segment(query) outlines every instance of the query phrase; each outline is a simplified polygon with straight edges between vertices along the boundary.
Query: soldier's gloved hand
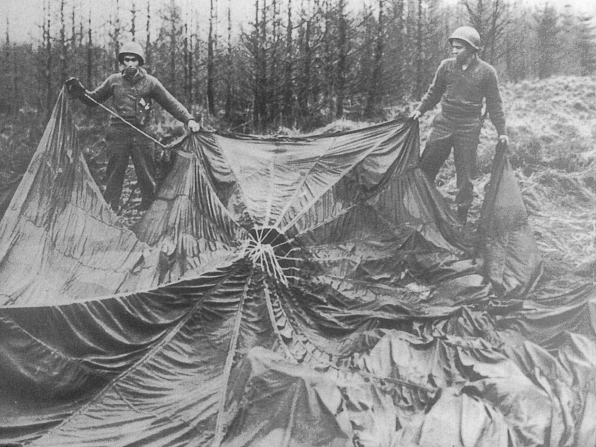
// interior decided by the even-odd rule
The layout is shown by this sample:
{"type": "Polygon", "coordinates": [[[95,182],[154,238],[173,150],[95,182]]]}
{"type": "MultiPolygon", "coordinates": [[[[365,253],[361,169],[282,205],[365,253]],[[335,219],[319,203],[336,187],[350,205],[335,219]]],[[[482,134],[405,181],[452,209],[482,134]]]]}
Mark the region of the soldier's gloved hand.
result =
{"type": "Polygon", "coordinates": [[[187,124],[190,131],[194,133],[200,131],[201,127],[199,123],[193,119],[190,119],[187,124]]]}
{"type": "Polygon", "coordinates": [[[85,95],[86,91],[84,87],[80,81],[76,77],[71,77],[65,82],[68,92],[74,97],[78,99],[83,98],[85,95]]]}
{"type": "Polygon", "coordinates": [[[506,145],[508,145],[509,140],[507,135],[499,135],[498,139],[500,143],[502,143],[506,145]]]}
{"type": "Polygon", "coordinates": [[[412,119],[417,120],[421,117],[422,113],[418,110],[414,110],[410,115],[409,118],[412,119]]]}

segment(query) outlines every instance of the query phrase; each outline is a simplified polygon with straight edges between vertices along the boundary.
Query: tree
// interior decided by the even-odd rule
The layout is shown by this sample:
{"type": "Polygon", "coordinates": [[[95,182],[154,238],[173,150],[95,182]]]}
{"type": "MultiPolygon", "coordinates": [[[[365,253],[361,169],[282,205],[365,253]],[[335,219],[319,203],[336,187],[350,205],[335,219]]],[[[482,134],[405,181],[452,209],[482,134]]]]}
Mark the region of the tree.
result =
{"type": "Polygon", "coordinates": [[[346,95],[346,86],[349,67],[348,64],[349,42],[348,29],[348,20],[345,9],[346,7],[345,0],[339,0],[337,13],[338,21],[338,34],[337,38],[338,58],[336,66],[336,77],[337,81],[336,94],[337,95],[336,102],[336,116],[339,118],[343,117],[344,113],[344,103],[346,95]]]}
{"type": "Polygon", "coordinates": [[[54,100],[53,89],[53,80],[52,76],[53,68],[53,54],[51,30],[52,15],[51,6],[51,1],[49,0],[44,1],[43,41],[44,56],[44,69],[43,69],[45,81],[46,93],[46,118],[49,119],[51,113],[54,100]]]}
{"type": "MultiPolygon", "coordinates": [[[[313,55],[312,38],[313,22],[313,18],[308,9],[304,7],[304,2],[301,9],[301,25],[299,28],[299,39],[300,63],[297,91],[297,97],[300,113],[302,117],[306,117],[309,112],[309,96],[311,91],[313,55]]],[[[310,0],[306,0],[308,8],[310,5],[310,0]]]]}
{"type": "Polygon", "coordinates": [[[557,12],[555,8],[547,4],[543,8],[539,10],[535,17],[537,23],[536,34],[536,52],[538,57],[537,66],[538,77],[541,79],[552,76],[556,71],[558,55],[558,37],[561,29],[559,25],[559,21],[557,12]]]}
{"type": "MultiPolygon", "coordinates": [[[[115,0],[115,6],[114,15],[111,21],[112,23],[112,32],[111,36],[113,44],[114,50],[114,54],[119,55],[121,33],[120,16],[120,5],[119,0],[115,0]]],[[[119,62],[116,57],[116,59],[114,62],[114,70],[119,72],[119,62]]]]}
{"type": "Polygon", "coordinates": [[[286,33],[285,46],[284,76],[282,108],[283,123],[287,126],[291,119],[292,107],[294,93],[293,70],[294,65],[293,62],[294,44],[293,35],[292,7],[292,0],[288,0],[287,11],[286,33]]]}
{"type": "Polygon", "coordinates": [[[407,38],[404,16],[404,0],[394,0],[388,10],[387,27],[387,59],[386,57],[388,77],[386,84],[388,93],[393,98],[397,100],[402,99],[406,92],[406,70],[407,60],[405,56],[405,45],[407,38]]]}
{"type": "Polygon", "coordinates": [[[215,115],[216,111],[215,104],[215,47],[216,43],[215,28],[216,14],[215,16],[216,4],[216,0],[210,0],[209,31],[207,47],[207,98],[208,110],[210,115],[215,115]]]}
{"type": "Polygon", "coordinates": [[[152,46],[151,37],[151,30],[152,24],[151,20],[152,16],[151,11],[151,0],[147,0],[146,19],[146,39],[145,50],[146,62],[148,65],[151,61],[152,46]]]}
{"type": "Polygon", "coordinates": [[[497,50],[504,41],[504,32],[510,20],[508,4],[506,0],[461,0],[467,12],[472,25],[480,34],[483,40],[483,47],[480,53],[481,58],[487,60],[490,64],[495,64],[502,55],[497,50]]]}
{"type": "Polygon", "coordinates": [[[381,94],[380,88],[382,72],[383,53],[385,44],[384,37],[385,33],[384,24],[384,13],[383,0],[378,0],[378,14],[374,50],[374,54],[372,62],[373,66],[368,88],[366,103],[364,113],[365,116],[372,117],[379,104],[379,98],[381,94]]]}
{"type": "Polygon", "coordinates": [[[93,85],[94,58],[92,22],[92,18],[91,9],[89,9],[88,21],[87,40],[87,46],[86,50],[87,56],[87,85],[89,86],[93,85]]]}
{"type": "Polygon", "coordinates": [[[65,11],[66,5],[66,0],[60,0],[60,29],[59,38],[60,60],[60,81],[63,82],[67,79],[69,74],[68,67],[68,44],[66,34],[66,15],[65,11]]]}
{"type": "Polygon", "coordinates": [[[133,40],[136,40],[136,27],[137,17],[138,13],[135,0],[132,0],[130,12],[131,14],[131,25],[130,32],[133,40]]]}
{"type": "Polygon", "coordinates": [[[578,18],[577,36],[575,42],[577,49],[576,53],[579,60],[580,70],[580,74],[583,76],[591,75],[596,73],[596,35],[595,33],[596,27],[593,23],[594,16],[583,15],[578,18]]]}
{"type": "Polygon", "coordinates": [[[182,23],[181,15],[181,11],[175,0],[170,0],[168,3],[164,4],[161,10],[161,28],[160,26],[157,42],[153,49],[154,65],[163,78],[164,84],[174,96],[178,96],[179,92],[179,69],[184,65],[179,63],[182,55],[179,50],[182,46],[182,37],[183,27],[179,25],[182,23]]]}
{"type": "Polygon", "coordinates": [[[233,96],[233,92],[232,75],[233,71],[232,66],[233,60],[232,34],[231,3],[232,0],[228,0],[227,15],[227,43],[226,66],[225,96],[224,115],[227,120],[232,120],[233,96]]]}

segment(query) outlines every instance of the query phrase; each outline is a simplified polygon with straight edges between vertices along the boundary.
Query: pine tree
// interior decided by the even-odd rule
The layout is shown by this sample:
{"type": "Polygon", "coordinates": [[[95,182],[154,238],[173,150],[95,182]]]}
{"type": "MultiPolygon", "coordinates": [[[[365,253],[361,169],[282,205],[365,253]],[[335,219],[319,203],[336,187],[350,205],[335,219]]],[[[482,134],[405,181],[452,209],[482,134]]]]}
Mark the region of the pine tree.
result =
{"type": "Polygon", "coordinates": [[[593,16],[584,15],[579,17],[579,21],[577,29],[577,37],[575,42],[577,49],[577,56],[579,60],[580,70],[580,74],[584,76],[593,75],[596,71],[596,25],[593,24],[593,16]]]}
{"type": "Polygon", "coordinates": [[[537,24],[536,33],[537,73],[540,79],[546,78],[555,74],[558,60],[558,37],[561,29],[559,25],[559,20],[557,12],[555,8],[547,4],[536,14],[536,20],[537,24]]]}

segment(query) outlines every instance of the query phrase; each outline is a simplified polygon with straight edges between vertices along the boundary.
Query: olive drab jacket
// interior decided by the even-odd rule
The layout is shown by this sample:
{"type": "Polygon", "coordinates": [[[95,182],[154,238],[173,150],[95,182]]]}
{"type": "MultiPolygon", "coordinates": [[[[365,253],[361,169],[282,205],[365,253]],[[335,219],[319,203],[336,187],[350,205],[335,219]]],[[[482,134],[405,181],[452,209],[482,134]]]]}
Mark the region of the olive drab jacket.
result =
{"type": "Polygon", "coordinates": [[[433,108],[440,100],[442,115],[453,118],[457,121],[463,121],[480,118],[484,99],[486,99],[486,108],[490,119],[500,136],[506,133],[506,125],[501,96],[499,90],[499,83],[495,68],[476,57],[471,63],[469,67],[465,70],[457,63],[455,58],[450,58],[442,61],[436,72],[433,82],[422,99],[418,109],[423,113],[433,108]]]}
{"type": "MultiPolygon", "coordinates": [[[[193,118],[187,109],[171,94],[167,90],[158,79],[148,74],[145,69],[139,68],[132,79],[124,75],[124,72],[112,74],[96,89],[88,93],[89,96],[100,103],[112,98],[114,108],[116,113],[131,123],[140,126],[146,125],[150,117],[152,103],[153,99],[174,117],[186,125],[193,118]]],[[[115,117],[111,117],[111,124],[118,125],[122,122],[115,117]]],[[[97,105],[92,102],[83,98],[84,102],[91,106],[97,105]]]]}

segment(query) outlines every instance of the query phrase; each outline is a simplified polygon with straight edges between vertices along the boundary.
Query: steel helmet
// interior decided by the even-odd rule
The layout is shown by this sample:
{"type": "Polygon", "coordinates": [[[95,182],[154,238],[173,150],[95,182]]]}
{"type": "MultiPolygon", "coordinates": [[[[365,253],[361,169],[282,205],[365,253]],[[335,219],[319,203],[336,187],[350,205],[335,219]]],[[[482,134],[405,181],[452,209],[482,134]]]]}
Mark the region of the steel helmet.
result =
{"type": "Polygon", "coordinates": [[[136,42],[132,41],[133,42],[128,42],[123,45],[120,49],[118,56],[118,61],[123,64],[123,58],[125,54],[129,54],[137,56],[140,60],[139,65],[143,65],[145,61],[144,51],[140,44],[136,42]]]}
{"type": "Polygon", "coordinates": [[[479,34],[477,30],[472,27],[468,26],[461,26],[455,30],[448,40],[449,40],[450,44],[454,39],[461,40],[467,43],[471,46],[477,51],[479,51],[481,47],[481,39],[479,34]]]}

